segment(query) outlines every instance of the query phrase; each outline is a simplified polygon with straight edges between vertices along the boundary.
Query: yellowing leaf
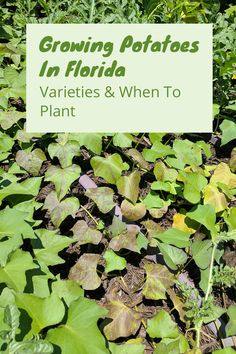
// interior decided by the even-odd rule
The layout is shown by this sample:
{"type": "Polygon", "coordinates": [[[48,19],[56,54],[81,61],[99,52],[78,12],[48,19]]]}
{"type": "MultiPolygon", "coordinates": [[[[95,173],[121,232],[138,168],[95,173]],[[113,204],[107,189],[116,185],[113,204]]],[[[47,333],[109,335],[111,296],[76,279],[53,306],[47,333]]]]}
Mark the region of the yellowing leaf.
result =
{"type": "Polygon", "coordinates": [[[208,184],[204,189],[203,196],[204,194],[204,204],[212,204],[215,209],[217,213],[226,209],[228,205],[228,203],[224,194],[220,192],[216,186],[211,184],[208,184]]]}
{"type": "Polygon", "coordinates": [[[180,213],[176,213],[173,217],[173,222],[172,227],[180,230],[187,233],[191,234],[195,233],[195,230],[187,226],[187,224],[185,222],[186,215],[180,213]]]}
{"type": "Polygon", "coordinates": [[[175,169],[171,169],[167,167],[166,166],[162,161],[158,161],[160,162],[157,162],[154,168],[154,174],[157,180],[164,181],[168,181],[173,182],[176,180],[178,173],[175,169]]]}
{"type": "Polygon", "coordinates": [[[211,184],[217,184],[218,182],[226,184],[229,188],[236,188],[236,174],[232,173],[230,170],[229,166],[225,163],[224,164],[223,162],[218,165],[217,166],[210,180],[211,184]]]}
{"type": "Polygon", "coordinates": [[[136,203],[138,197],[139,191],[139,185],[141,177],[139,171],[134,171],[136,172],[132,172],[130,175],[126,176],[122,176],[118,179],[117,184],[118,192],[123,196],[128,199],[134,204],[136,203]]]}
{"type": "Polygon", "coordinates": [[[162,299],[166,299],[166,292],[174,283],[174,276],[169,272],[168,268],[164,266],[159,264],[147,263],[144,268],[145,268],[146,273],[147,277],[144,288],[143,293],[144,297],[148,299],[157,300],[162,299]]]}
{"type": "Polygon", "coordinates": [[[144,203],[140,202],[134,205],[128,201],[127,200],[123,200],[123,201],[121,204],[121,211],[124,217],[129,220],[132,221],[136,221],[144,217],[146,213],[146,208],[144,203]]]}

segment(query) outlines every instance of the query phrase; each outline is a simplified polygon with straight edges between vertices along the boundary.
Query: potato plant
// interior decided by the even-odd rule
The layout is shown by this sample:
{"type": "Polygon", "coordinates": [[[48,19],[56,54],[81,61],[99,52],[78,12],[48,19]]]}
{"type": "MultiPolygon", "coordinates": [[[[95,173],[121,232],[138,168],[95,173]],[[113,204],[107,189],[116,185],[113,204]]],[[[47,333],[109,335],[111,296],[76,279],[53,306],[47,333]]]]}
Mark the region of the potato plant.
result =
{"type": "Polygon", "coordinates": [[[235,300],[236,266],[235,260],[236,238],[236,128],[235,113],[236,7],[217,0],[207,1],[105,0],[15,1],[1,1],[0,18],[0,264],[0,353],[11,354],[93,354],[126,354],[211,353],[226,354],[235,352],[236,334],[236,304],[235,300]],[[210,23],[214,24],[213,101],[214,129],[212,134],[118,133],[28,134],[24,130],[26,105],[25,82],[26,55],[25,48],[25,23],[72,23],[210,23]]]}

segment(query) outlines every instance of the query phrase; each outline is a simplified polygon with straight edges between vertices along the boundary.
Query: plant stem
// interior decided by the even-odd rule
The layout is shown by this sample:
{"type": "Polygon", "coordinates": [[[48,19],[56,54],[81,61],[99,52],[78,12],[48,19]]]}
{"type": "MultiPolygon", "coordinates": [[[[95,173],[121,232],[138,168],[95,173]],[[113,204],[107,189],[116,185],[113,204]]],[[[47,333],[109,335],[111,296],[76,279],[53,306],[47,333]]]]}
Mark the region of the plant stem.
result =
{"type": "Polygon", "coordinates": [[[215,243],[214,242],[211,256],[210,266],[209,271],[208,284],[206,292],[204,299],[205,303],[207,301],[211,291],[212,285],[212,280],[213,270],[215,254],[217,247],[217,245],[219,244],[215,243]]]}
{"type": "Polygon", "coordinates": [[[88,210],[89,209],[87,209],[82,205],[79,206],[90,216],[90,218],[96,223],[94,224],[98,225],[98,222],[97,221],[88,210]]]}
{"type": "MultiPolygon", "coordinates": [[[[219,243],[214,242],[213,245],[210,263],[209,269],[209,273],[208,280],[207,288],[204,299],[203,300],[204,304],[207,301],[211,292],[212,286],[212,280],[214,263],[215,255],[218,244],[219,243]]],[[[202,328],[203,320],[202,320],[195,326],[196,336],[196,348],[200,348],[201,326],[202,328]]]]}

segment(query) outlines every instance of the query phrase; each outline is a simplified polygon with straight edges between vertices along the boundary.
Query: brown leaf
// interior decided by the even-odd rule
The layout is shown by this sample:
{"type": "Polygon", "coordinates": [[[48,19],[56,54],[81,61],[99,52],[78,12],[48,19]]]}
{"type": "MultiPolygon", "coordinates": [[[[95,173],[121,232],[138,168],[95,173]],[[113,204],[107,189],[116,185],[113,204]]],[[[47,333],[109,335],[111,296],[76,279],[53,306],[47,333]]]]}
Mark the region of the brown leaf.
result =
{"type": "Polygon", "coordinates": [[[76,222],[76,223],[71,230],[72,230],[73,234],[78,240],[78,244],[81,245],[89,243],[97,245],[101,241],[102,237],[102,236],[101,232],[95,229],[90,228],[84,220],[80,220],[76,222]]]}
{"type": "Polygon", "coordinates": [[[146,213],[146,206],[142,203],[141,202],[134,205],[128,201],[127,200],[123,200],[123,201],[121,204],[121,209],[123,216],[127,219],[131,221],[136,221],[144,217],[146,213]]]}
{"type": "Polygon", "coordinates": [[[140,250],[137,243],[137,234],[139,233],[138,229],[134,226],[132,225],[127,230],[123,232],[119,235],[115,237],[113,237],[109,244],[109,247],[113,249],[114,251],[118,251],[122,249],[127,249],[136,252],[140,253],[140,250]]]}
{"type": "Polygon", "coordinates": [[[106,326],[105,325],[104,332],[107,339],[113,341],[120,337],[128,337],[135,334],[139,328],[141,323],[141,315],[136,311],[123,304],[122,302],[118,300],[112,299],[105,308],[109,311],[107,317],[114,320],[106,326]]]}
{"type": "Polygon", "coordinates": [[[113,198],[114,192],[111,188],[107,187],[97,187],[99,188],[95,188],[87,189],[87,190],[85,194],[88,198],[92,199],[96,204],[98,208],[101,212],[105,214],[109,212],[110,210],[114,208],[115,204],[113,201],[113,198]]]}
{"type": "Polygon", "coordinates": [[[185,305],[182,301],[180,297],[177,295],[173,289],[169,288],[167,291],[168,294],[174,306],[175,307],[173,308],[177,310],[181,321],[185,323],[186,322],[185,317],[186,311],[184,310],[185,306],[185,305]]]}
{"type": "Polygon", "coordinates": [[[140,167],[146,170],[150,170],[150,168],[149,163],[145,160],[140,152],[136,149],[132,148],[133,149],[129,149],[127,153],[130,156],[137,162],[140,167]]]}
{"type": "Polygon", "coordinates": [[[97,265],[100,258],[100,254],[83,254],[79,259],[75,265],[70,269],[69,276],[68,278],[76,281],[86,290],[94,290],[98,288],[101,284],[101,280],[97,274],[97,265]]]}
{"type": "Polygon", "coordinates": [[[34,176],[38,175],[42,164],[46,159],[46,157],[44,153],[41,149],[37,148],[31,152],[26,152],[23,150],[19,150],[16,155],[16,163],[34,176]]]}

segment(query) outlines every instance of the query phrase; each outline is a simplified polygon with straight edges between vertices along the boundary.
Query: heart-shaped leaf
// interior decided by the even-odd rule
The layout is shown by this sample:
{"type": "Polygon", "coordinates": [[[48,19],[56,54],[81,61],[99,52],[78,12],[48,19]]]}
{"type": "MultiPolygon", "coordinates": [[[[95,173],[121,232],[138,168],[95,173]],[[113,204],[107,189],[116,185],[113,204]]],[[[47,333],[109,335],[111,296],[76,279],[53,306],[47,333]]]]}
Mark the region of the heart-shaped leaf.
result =
{"type": "Polygon", "coordinates": [[[94,254],[90,253],[92,254],[83,254],[79,259],[75,265],[70,269],[69,278],[70,279],[75,280],[86,290],[94,290],[98,288],[101,284],[101,280],[99,276],[97,274],[97,265],[100,258],[100,254],[94,254]]]}
{"type": "Polygon", "coordinates": [[[141,202],[137,203],[134,205],[127,200],[123,200],[121,204],[121,211],[124,217],[129,220],[132,221],[136,221],[144,217],[146,213],[146,209],[145,204],[141,202]]]}
{"type": "Polygon", "coordinates": [[[81,245],[89,243],[97,245],[101,241],[102,237],[102,236],[101,232],[95,229],[89,227],[85,221],[84,220],[80,220],[76,222],[76,223],[71,230],[72,230],[73,234],[78,242],[79,245],[81,245]]]}
{"type": "Polygon", "coordinates": [[[16,161],[18,165],[34,176],[38,175],[41,168],[42,164],[46,159],[46,157],[44,153],[41,149],[37,148],[31,152],[27,152],[23,150],[19,150],[16,155],[16,161]]]}
{"type": "Polygon", "coordinates": [[[107,187],[100,187],[96,188],[91,188],[87,189],[85,195],[89,198],[93,200],[96,204],[98,208],[101,212],[105,214],[109,212],[116,204],[113,201],[114,192],[111,188],[107,187]]]}
{"type": "Polygon", "coordinates": [[[162,299],[166,299],[166,292],[174,283],[174,279],[173,275],[169,272],[168,268],[160,264],[147,263],[146,265],[145,263],[145,269],[147,277],[144,288],[143,293],[144,297],[148,299],[157,300],[162,299]]]}
{"type": "Polygon", "coordinates": [[[132,172],[130,175],[126,176],[122,176],[118,179],[117,184],[118,192],[123,196],[128,199],[134,204],[136,203],[138,197],[139,191],[139,185],[141,177],[139,171],[134,171],[136,172],[132,172]]]}
{"type": "Polygon", "coordinates": [[[126,266],[126,262],[125,258],[119,256],[112,250],[107,249],[104,255],[106,262],[105,273],[111,272],[115,270],[123,270],[126,266]]]}
{"type": "Polygon", "coordinates": [[[117,181],[121,175],[121,171],[129,169],[126,163],[123,163],[121,156],[116,153],[114,154],[104,158],[99,156],[92,157],[90,161],[92,168],[93,168],[95,176],[99,176],[103,178],[108,182],[112,184],[116,184],[117,181]]]}
{"type": "Polygon", "coordinates": [[[46,339],[52,343],[60,347],[62,353],[79,354],[89,354],[93,353],[100,354],[110,354],[106,347],[105,340],[97,326],[97,321],[106,315],[107,311],[96,304],[96,302],[82,297],[71,303],[69,309],[66,323],[56,328],[49,330],[46,339]]]}
{"type": "Polygon", "coordinates": [[[130,308],[117,299],[111,299],[106,307],[109,311],[107,317],[108,317],[114,320],[112,322],[105,326],[104,331],[107,339],[113,341],[120,337],[128,337],[135,334],[140,326],[141,322],[141,317],[139,313],[133,309],[130,308]]]}
{"type": "Polygon", "coordinates": [[[60,202],[57,197],[56,192],[52,191],[53,192],[49,193],[45,200],[44,206],[43,209],[45,209],[49,210],[51,219],[54,225],[58,228],[62,222],[66,217],[70,215],[74,217],[80,206],[79,200],[75,197],[71,197],[67,198],[60,202]]]}
{"type": "Polygon", "coordinates": [[[63,169],[58,166],[50,166],[45,174],[45,181],[49,181],[54,183],[56,190],[58,199],[61,200],[67,193],[71,184],[77,179],[79,178],[81,171],[81,170],[80,166],[76,165],[72,165],[68,167],[63,169]]]}

